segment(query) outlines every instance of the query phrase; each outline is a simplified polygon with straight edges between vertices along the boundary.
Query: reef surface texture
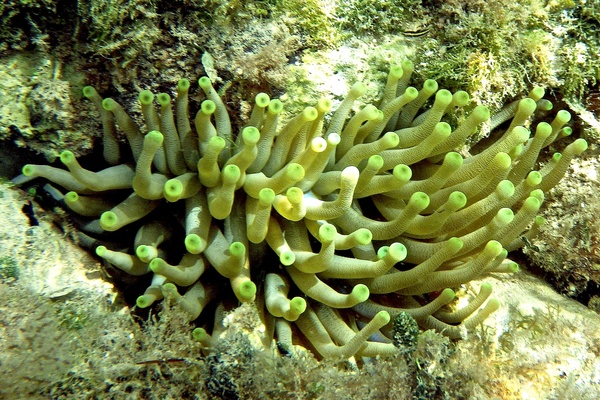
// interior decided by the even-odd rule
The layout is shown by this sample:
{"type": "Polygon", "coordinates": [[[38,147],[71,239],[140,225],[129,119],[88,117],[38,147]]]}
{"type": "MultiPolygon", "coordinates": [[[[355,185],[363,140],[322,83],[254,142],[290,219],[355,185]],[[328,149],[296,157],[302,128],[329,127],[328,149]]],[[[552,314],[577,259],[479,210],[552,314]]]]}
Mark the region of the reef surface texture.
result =
{"type": "Polygon", "coordinates": [[[366,2],[353,0],[209,1],[10,1],[0,6],[0,174],[15,181],[20,188],[1,183],[0,204],[0,397],[5,398],[441,398],[599,398],[598,314],[557,294],[523,268],[546,278],[560,292],[600,311],[598,180],[600,8],[592,1],[520,1],[366,2]]]}

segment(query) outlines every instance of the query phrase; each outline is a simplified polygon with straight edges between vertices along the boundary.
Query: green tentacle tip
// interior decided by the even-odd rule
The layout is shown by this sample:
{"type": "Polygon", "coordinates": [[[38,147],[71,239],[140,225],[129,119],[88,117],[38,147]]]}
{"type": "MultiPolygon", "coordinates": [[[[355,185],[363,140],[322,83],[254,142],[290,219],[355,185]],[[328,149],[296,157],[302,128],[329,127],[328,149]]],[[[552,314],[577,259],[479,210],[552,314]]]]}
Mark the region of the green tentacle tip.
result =
{"type": "Polygon", "coordinates": [[[290,187],[286,192],[286,196],[290,203],[295,204],[300,204],[300,203],[303,199],[304,194],[302,190],[300,188],[296,187],[290,187]]]}
{"type": "Polygon", "coordinates": [[[535,135],[543,139],[547,138],[548,137],[552,134],[552,126],[549,124],[545,122],[541,122],[537,125],[535,135]]]}
{"type": "Polygon", "coordinates": [[[410,180],[412,176],[412,171],[410,167],[406,165],[403,164],[399,164],[394,167],[392,174],[400,183],[407,183],[405,182],[411,181],[410,180]]]}
{"type": "Polygon", "coordinates": [[[249,127],[245,127],[242,132],[242,136],[243,140],[246,145],[250,145],[258,143],[258,142],[260,138],[260,132],[256,127],[250,126],[249,127]]]}
{"type": "Polygon", "coordinates": [[[350,295],[356,302],[361,303],[365,301],[369,298],[370,292],[367,286],[363,284],[357,284],[352,290],[350,295]]]}
{"type": "Polygon", "coordinates": [[[203,239],[197,234],[189,234],[184,238],[184,243],[187,251],[193,254],[200,254],[205,249],[207,245],[207,241],[203,239]]]}
{"type": "Polygon", "coordinates": [[[439,298],[441,298],[442,302],[447,304],[448,303],[454,299],[456,295],[454,291],[450,288],[446,288],[440,293],[439,298]]]}
{"type": "Polygon", "coordinates": [[[278,99],[274,99],[272,100],[271,100],[268,106],[268,111],[272,114],[279,114],[283,109],[283,103],[278,99]]]}
{"type": "Polygon", "coordinates": [[[29,177],[34,175],[36,170],[35,165],[31,164],[27,164],[23,166],[22,171],[23,175],[29,177]]]}
{"type": "Polygon", "coordinates": [[[305,174],[305,170],[300,164],[296,163],[291,163],[287,166],[286,171],[286,176],[290,179],[297,182],[298,181],[304,178],[305,174]]]}
{"type": "Polygon", "coordinates": [[[164,107],[165,106],[167,106],[171,104],[171,98],[169,94],[165,93],[159,93],[156,97],[158,104],[164,107]]]}
{"type": "Polygon", "coordinates": [[[161,286],[161,291],[163,295],[165,298],[174,299],[178,297],[179,297],[179,292],[178,294],[177,287],[172,283],[166,283],[161,286]]]}
{"type": "Polygon", "coordinates": [[[331,100],[327,98],[320,98],[317,103],[317,108],[321,113],[325,113],[329,111],[333,108],[333,104],[331,100]]]}
{"type": "Polygon", "coordinates": [[[524,201],[522,208],[523,207],[525,210],[530,211],[537,211],[541,206],[541,202],[537,197],[531,196],[524,201]]]}
{"type": "Polygon", "coordinates": [[[507,267],[507,272],[510,273],[515,273],[519,271],[520,269],[519,264],[515,262],[510,262],[508,266],[507,267]]]}
{"type": "Polygon", "coordinates": [[[208,146],[212,149],[216,151],[221,151],[226,145],[226,140],[219,136],[213,136],[209,141],[208,146]]]}
{"type": "Polygon", "coordinates": [[[388,249],[387,256],[392,258],[396,263],[405,259],[407,255],[407,250],[405,246],[403,244],[399,243],[392,243],[389,247],[388,249]]]}
{"type": "Polygon", "coordinates": [[[529,195],[539,200],[540,203],[544,201],[545,196],[543,191],[542,190],[538,188],[539,189],[532,190],[529,195]]]}
{"type": "Polygon", "coordinates": [[[556,117],[555,116],[555,121],[561,123],[561,124],[565,124],[571,120],[571,115],[568,111],[564,110],[560,110],[559,112],[558,110],[556,117]]]}
{"type": "Polygon", "coordinates": [[[388,253],[389,249],[389,246],[382,246],[378,249],[377,254],[377,258],[380,259],[384,258],[388,253]]]}
{"type": "Polygon", "coordinates": [[[485,293],[491,293],[493,288],[492,284],[488,282],[485,282],[481,284],[479,292],[480,293],[484,292],[485,293]]]}
{"type": "MultiPolygon", "coordinates": [[[[463,164],[464,160],[463,158],[459,153],[455,152],[448,152],[444,158],[444,165],[446,165],[452,169],[456,169],[460,168],[463,164]]],[[[450,128],[449,125],[448,128],[450,128]]],[[[450,134],[449,132],[448,135],[450,134]]]]}
{"type": "Polygon", "coordinates": [[[178,92],[186,92],[189,90],[190,86],[190,81],[187,79],[183,78],[179,80],[177,84],[177,88],[178,92]]]}
{"type": "Polygon", "coordinates": [[[154,144],[158,146],[162,145],[164,138],[164,137],[161,132],[154,130],[147,133],[144,139],[144,142],[148,141],[148,143],[150,143],[154,144]]]}
{"type": "Polygon", "coordinates": [[[396,79],[400,79],[403,75],[404,71],[403,72],[402,66],[398,65],[392,65],[388,73],[389,77],[396,79]]]}
{"type": "Polygon", "coordinates": [[[79,199],[79,195],[75,192],[73,191],[69,191],[71,192],[66,193],[64,198],[66,203],[71,204],[76,203],[79,199]]]}
{"type": "Polygon", "coordinates": [[[107,251],[107,248],[104,246],[97,246],[95,250],[96,254],[100,257],[104,257],[107,251]]]}
{"type": "Polygon", "coordinates": [[[337,230],[334,225],[327,223],[326,223],[319,227],[319,239],[321,242],[325,242],[327,243],[333,241],[335,238],[336,233],[337,235],[337,230]]]}
{"type": "Polygon", "coordinates": [[[512,160],[510,156],[506,153],[502,152],[500,152],[494,157],[493,162],[499,167],[503,170],[505,170],[509,168],[512,164],[512,160]]]}
{"type": "Polygon", "coordinates": [[[545,95],[545,91],[544,88],[537,86],[538,87],[534,87],[529,93],[529,98],[530,96],[533,100],[538,101],[545,95]]]}
{"type": "Polygon", "coordinates": [[[385,133],[381,140],[382,140],[382,142],[386,147],[387,148],[391,148],[396,147],[399,143],[399,136],[394,132],[389,132],[385,133]]]}
{"type": "Polygon", "coordinates": [[[295,261],[295,256],[293,252],[289,250],[285,250],[287,251],[282,251],[280,255],[279,254],[279,259],[282,265],[287,266],[288,266],[292,265],[295,261]]]}
{"type": "Polygon", "coordinates": [[[106,98],[102,100],[102,107],[107,111],[113,111],[118,107],[118,103],[114,100],[111,98],[106,98]]]}
{"type": "Polygon", "coordinates": [[[293,313],[298,315],[302,313],[306,310],[307,304],[305,299],[301,297],[295,297],[290,300],[290,309],[293,313]]]}
{"type": "Polygon", "coordinates": [[[496,257],[501,254],[503,248],[501,243],[497,241],[493,240],[490,240],[486,245],[482,253],[484,253],[488,254],[492,257],[496,257]]]}
{"type": "Polygon", "coordinates": [[[233,164],[232,164],[225,166],[222,171],[222,178],[225,183],[234,183],[238,181],[241,175],[241,173],[240,169],[237,165],[233,164]]]}
{"type": "Polygon", "coordinates": [[[429,196],[426,193],[422,192],[416,192],[411,195],[411,196],[409,200],[409,205],[410,205],[421,211],[425,209],[429,206],[430,200],[429,196]]]}
{"type": "Polygon", "coordinates": [[[423,89],[426,93],[431,94],[438,90],[438,82],[432,79],[427,79],[423,84],[423,89]]]}
{"type": "Polygon", "coordinates": [[[229,252],[232,257],[238,258],[242,258],[245,256],[246,252],[246,248],[244,244],[240,242],[234,242],[230,244],[229,248],[229,252]]]}
{"type": "Polygon", "coordinates": [[[114,230],[115,226],[119,223],[117,215],[113,212],[111,211],[107,211],[103,213],[102,213],[99,220],[101,228],[107,231],[109,231],[114,230]]]}
{"type": "Polygon", "coordinates": [[[140,308],[146,308],[150,306],[154,302],[154,298],[153,296],[145,295],[141,295],[143,296],[139,296],[136,300],[136,306],[140,308]]]}
{"type": "Polygon", "coordinates": [[[355,82],[350,89],[350,96],[360,96],[366,93],[367,88],[365,84],[361,82],[355,82]]]}
{"type": "Polygon", "coordinates": [[[149,267],[152,272],[160,274],[164,270],[165,262],[165,261],[160,258],[156,257],[158,258],[154,258],[149,264],[149,267]]]}
{"type": "Polygon", "coordinates": [[[515,190],[514,184],[511,181],[507,180],[502,180],[504,181],[499,182],[497,186],[496,191],[501,198],[507,198],[513,195],[515,190]]]}
{"type": "Polygon", "coordinates": [[[461,250],[464,244],[464,243],[461,239],[456,237],[451,237],[453,238],[448,239],[447,244],[449,251],[453,254],[454,254],[461,250]]]}
{"type": "Polygon", "coordinates": [[[204,76],[200,78],[198,82],[200,87],[204,90],[208,90],[212,89],[212,84],[210,78],[204,76]]]}
{"type": "Polygon", "coordinates": [[[269,105],[270,99],[269,95],[261,92],[262,93],[258,93],[255,97],[255,103],[257,107],[263,108],[267,107],[269,105]]]}
{"type": "Polygon", "coordinates": [[[572,128],[567,126],[568,127],[563,127],[560,132],[560,134],[563,138],[564,137],[572,135],[573,131],[573,129],[572,128]]]}
{"type": "Polygon", "coordinates": [[[275,192],[270,188],[264,188],[260,190],[258,195],[259,199],[261,205],[266,206],[270,205],[274,202],[275,196],[275,192]]]}
{"type": "Polygon", "coordinates": [[[526,181],[527,185],[532,186],[536,186],[540,184],[542,182],[543,178],[541,173],[537,171],[531,171],[527,176],[526,181]]]}
{"type": "Polygon", "coordinates": [[[455,191],[450,194],[448,199],[447,204],[450,210],[455,211],[456,211],[464,207],[467,203],[467,198],[465,194],[461,192],[457,191],[455,191]]]}
{"type": "Polygon", "coordinates": [[[89,99],[90,99],[96,96],[97,94],[97,92],[94,87],[90,86],[84,86],[82,90],[83,96],[89,99]]]}
{"type": "Polygon", "coordinates": [[[61,151],[60,158],[61,162],[66,165],[72,164],[75,160],[75,156],[74,155],[71,151],[66,150],[62,152],[61,151]]]}
{"type": "Polygon", "coordinates": [[[540,111],[551,111],[553,108],[554,107],[552,102],[546,99],[539,99],[537,103],[537,110],[540,111]]]}
{"type": "Polygon", "coordinates": [[[391,318],[390,314],[386,311],[379,311],[375,316],[373,319],[379,325],[386,325],[390,322],[391,318]]]}
{"type": "Polygon", "coordinates": [[[147,90],[142,90],[138,96],[138,98],[139,102],[143,105],[151,105],[154,99],[154,95],[151,91],[147,90]]]}
{"type": "Polygon", "coordinates": [[[302,112],[302,116],[303,120],[310,122],[310,121],[314,121],[318,116],[318,112],[316,108],[311,106],[305,108],[302,112]]]}
{"type": "Polygon", "coordinates": [[[369,229],[365,228],[359,228],[358,230],[354,232],[355,237],[358,244],[363,245],[365,245],[371,243],[372,239],[372,233],[369,229]]]}
{"type": "Polygon", "coordinates": [[[446,122],[438,122],[434,128],[434,132],[432,132],[438,136],[439,136],[439,140],[440,142],[451,134],[452,130],[451,126],[446,122]]]}
{"type": "Polygon", "coordinates": [[[195,328],[192,332],[192,338],[197,341],[199,342],[203,342],[209,339],[211,337],[210,336],[204,328],[203,328],[197,327],[199,328],[195,328]]]}
{"type": "Polygon", "coordinates": [[[535,225],[540,226],[544,225],[548,222],[547,221],[543,216],[536,216],[535,220],[534,221],[535,225]]]}
{"type": "Polygon", "coordinates": [[[516,126],[513,130],[514,133],[519,142],[523,142],[527,140],[528,139],[530,135],[530,131],[526,128],[521,126],[516,126]]]}
{"type": "Polygon", "coordinates": [[[583,152],[588,149],[588,144],[586,140],[581,138],[576,140],[569,146],[573,146],[573,150],[575,154],[579,154],[583,152]]]}
{"type": "Polygon", "coordinates": [[[458,91],[454,93],[453,97],[453,101],[455,105],[460,107],[462,106],[466,106],[470,101],[470,97],[468,93],[464,91],[458,91]]]}
{"type": "Polygon", "coordinates": [[[499,308],[501,304],[499,300],[494,298],[488,301],[485,307],[486,310],[489,310],[490,313],[495,311],[499,308]]]}
{"type": "Polygon", "coordinates": [[[179,199],[183,192],[183,184],[177,179],[173,178],[165,182],[164,188],[164,192],[165,198],[169,201],[173,202],[179,199]]]}
{"type": "Polygon", "coordinates": [[[406,72],[410,72],[412,73],[414,69],[414,65],[412,61],[408,60],[404,60],[401,64],[402,69],[406,72]]]}
{"type": "Polygon", "coordinates": [[[241,283],[238,289],[239,291],[240,300],[243,302],[250,302],[254,300],[257,290],[256,286],[253,281],[248,280],[241,283]]]}
{"type": "Polygon", "coordinates": [[[204,100],[201,105],[201,112],[206,115],[212,115],[216,110],[216,104],[211,100],[204,100]]]}
{"type": "Polygon", "coordinates": [[[473,117],[477,120],[475,121],[482,122],[488,120],[490,117],[490,112],[488,108],[488,107],[480,105],[475,108],[472,112],[473,117]]]}
{"type": "Polygon", "coordinates": [[[152,250],[151,246],[143,245],[139,245],[136,249],[136,255],[141,259],[147,258],[151,255],[152,251],[152,250]]]}
{"type": "Polygon", "coordinates": [[[376,154],[369,157],[367,164],[367,168],[375,171],[379,171],[383,166],[384,162],[383,158],[379,155],[376,154]]]}
{"type": "Polygon", "coordinates": [[[419,93],[417,89],[413,87],[407,87],[403,95],[412,101],[413,100],[417,98],[419,93]]]}
{"type": "Polygon", "coordinates": [[[536,110],[537,106],[537,105],[536,101],[530,98],[525,98],[520,101],[518,105],[518,110],[526,114],[531,114],[536,110]]]}
{"type": "Polygon", "coordinates": [[[494,218],[495,223],[501,227],[505,226],[511,222],[514,218],[514,212],[509,208],[503,208],[499,210],[494,218]]]}

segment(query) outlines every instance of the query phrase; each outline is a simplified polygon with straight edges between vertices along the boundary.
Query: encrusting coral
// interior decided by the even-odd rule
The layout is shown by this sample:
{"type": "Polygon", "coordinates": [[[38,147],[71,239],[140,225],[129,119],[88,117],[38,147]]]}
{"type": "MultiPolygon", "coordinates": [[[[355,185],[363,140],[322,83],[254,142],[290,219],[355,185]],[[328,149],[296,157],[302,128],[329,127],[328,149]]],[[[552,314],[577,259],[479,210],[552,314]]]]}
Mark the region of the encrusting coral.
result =
{"type": "Polygon", "coordinates": [[[507,259],[508,252],[521,246],[523,235],[533,235],[543,220],[536,215],[546,192],[560,180],[573,157],[588,148],[580,138],[552,157],[539,171],[534,170],[540,151],[569,132],[567,111],[559,111],[554,118],[537,124],[532,135],[528,129],[533,119],[545,118],[553,107],[539,87],[532,90],[527,98],[514,102],[490,119],[487,107],[477,105],[455,129],[442,120],[451,109],[467,106],[470,97],[462,90],[453,94],[428,79],[420,91],[409,86],[413,65],[408,61],[392,68],[380,102],[352,112],[356,99],[366,91],[364,83],[356,83],[326,123],[332,102],[322,99],[280,127],[281,101],[257,94],[251,116],[239,133],[231,124],[227,108],[206,76],[198,81],[206,97],[192,122],[188,114],[188,80],[178,82],[173,108],[170,94],[141,91],[139,98],[145,127],[139,126],[112,98],[102,99],[92,87],[84,87],[84,95],[94,103],[102,119],[104,159],[110,166],[96,173],[82,168],[71,152],[64,151],[60,158],[68,170],[42,165],[26,165],[16,184],[42,176],[66,190],[64,205],[87,219],[82,232],[110,239],[106,232],[129,231],[131,243],[103,243],[95,253],[117,268],[131,275],[152,274],[152,283],[136,301],[141,308],[167,297],[173,300],[195,321],[210,302],[216,303],[213,328],[206,317],[193,336],[209,346],[223,328],[223,314],[238,302],[256,302],[270,335],[277,340],[280,349],[289,349],[303,336],[322,357],[393,355],[398,350],[392,343],[394,317],[408,313],[424,328],[434,328],[452,337],[460,337],[464,330],[478,324],[500,306],[487,283],[465,308],[451,310],[447,306],[455,297],[454,288],[491,272],[515,272],[517,264],[507,259]],[[499,139],[478,154],[465,157],[454,151],[484,123],[505,130],[499,139]],[[121,155],[116,126],[126,135],[132,155],[121,155]]]}

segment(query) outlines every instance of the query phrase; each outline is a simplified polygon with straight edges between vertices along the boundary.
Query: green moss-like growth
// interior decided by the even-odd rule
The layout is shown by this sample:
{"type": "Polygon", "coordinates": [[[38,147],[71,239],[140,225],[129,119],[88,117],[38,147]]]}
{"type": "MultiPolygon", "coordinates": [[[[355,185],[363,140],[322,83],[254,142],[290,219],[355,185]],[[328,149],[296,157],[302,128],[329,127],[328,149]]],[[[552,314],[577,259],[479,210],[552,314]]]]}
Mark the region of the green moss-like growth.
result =
{"type": "Polygon", "coordinates": [[[386,34],[398,34],[404,32],[411,34],[418,34],[425,27],[427,22],[426,10],[421,4],[423,0],[394,1],[396,0],[374,1],[352,0],[342,0],[337,3],[335,11],[336,18],[339,22],[341,29],[358,34],[380,36],[386,34]]]}
{"type": "Polygon", "coordinates": [[[57,18],[57,2],[52,0],[7,0],[0,2],[0,52],[10,50],[22,50],[32,45],[39,45],[46,46],[49,39],[47,33],[39,28],[57,18]]]}
{"type": "Polygon", "coordinates": [[[600,59],[598,55],[600,51],[600,3],[593,1],[589,2],[582,2],[573,7],[558,11],[569,17],[568,23],[564,23],[566,30],[564,37],[564,43],[559,52],[560,61],[562,65],[562,70],[560,76],[564,81],[562,90],[569,101],[577,101],[589,106],[588,97],[593,90],[589,90],[600,80],[600,59]]]}
{"type": "Polygon", "coordinates": [[[386,47],[395,40],[393,34],[415,50],[421,79],[430,78],[437,79],[444,87],[466,89],[478,103],[484,103],[495,109],[500,108],[505,101],[524,91],[532,84],[553,87],[563,93],[568,101],[583,103],[597,80],[600,64],[597,55],[600,50],[600,24],[598,20],[598,2],[553,1],[546,4],[537,0],[495,1],[449,0],[441,3],[417,1],[403,2],[366,2],[347,0],[341,2],[336,12],[343,28],[366,37],[385,37],[381,44],[386,47]],[[378,12],[379,5],[390,12],[378,12]]]}
{"type": "Polygon", "coordinates": [[[395,346],[398,347],[404,351],[411,351],[415,348],[420,331],[417,323],[411,315],[405,312],[400,312],[393,321],[393,341],[395,346]]]}
{"type": "Polygon", "coordinates": [[[125,0],[108,1],[100,0],[86,0],[78,3],[78,10],[84,30],[88,39],[88,44],[93,52],[101,56],[115,55],[116,51],[122,51],[122,57],[121,62],[127,63],[132,61],[138,56],[149,52],[162,35],[159,26],[159,17],[157,13],[157,2],[151,2],[144,0],[129,1],[125,0]]]}
{"type": "Polygon", "coordinates": [[[20,268],[17,261],[14,257],[10,256],[5,256],[0,258],[0,279],[5,280],[18,279],[20,274],[20,268]]]}
{"type": "Polygon", "coordinates": [[[83,310],[76,304],[72,302],[67,302],[62,305],[57,311],[57,317],[59,324],[68,330],[80,330],[86,326],[90,319],[90,317],[87,312],[87,310],[83,310]]]}
{"type": "Polygon", "coordinates": [[[290,18],[289,25],[293,33],[299,35],[302,39],[303,47],[313,48],[329,47],[336,43],[338,39],[338,32],[335,27],[335,23],[331,16],[327,14],[323,8],[322,1],[316,0],[280,0],[279,12],[290,18]]]}
{"type": "Polygon", "coordinates": [[[432,21],[428,35],[423,37],[425,48],[419,55],[420,59],[425,61],[431,51],[444,51],[443,55],[432,62],[427,61],[424,76],[432,76],[450,87],[467,83],[467,89],[477,101],[499,107],[507,97],[511,97],[525,89],[528,83],[541,83],[539,77],[549,73],[543,68],[548,68],[540,54],[534,56],[550,35],[544,30],[543,19],[539,13],[546,14],[537,3],[529,0],[517,3],[510,1],[486,2],[482,1],[468,2],[460,0],[452,0],[443,4],[439,9],[430,9],[432,21]],[[528,42],[528,46],[523,46],[522,42],[528,42]],[[534,60],[538,60],[538,65],[534,65],[534,60]]]}

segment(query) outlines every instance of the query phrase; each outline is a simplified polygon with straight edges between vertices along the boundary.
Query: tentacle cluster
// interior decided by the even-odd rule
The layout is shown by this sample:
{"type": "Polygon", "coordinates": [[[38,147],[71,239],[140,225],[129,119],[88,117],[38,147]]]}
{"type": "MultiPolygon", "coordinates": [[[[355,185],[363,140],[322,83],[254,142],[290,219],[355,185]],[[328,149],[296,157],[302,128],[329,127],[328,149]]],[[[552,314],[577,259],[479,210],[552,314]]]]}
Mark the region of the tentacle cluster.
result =
{"type": "Polygon", "coordinates": [[[168,297],[178,304],[194,321],[210,302],[218,303],[214,329],[206,321],[193,335],[208,345],[221,328],[220,318],[232,302],[257,302],[268,329],[281,345],[290,346],[303,336],[323,358],[394,354],[391,320],[404,310],[424,328],[434,328],[458,338],[463,328],[477,325],[500,305],[491,298],[491,285],[483,285],[467,307],[453,311],[446,306],[454,300],[457,287],[490,272],[514,272],[518,266],[506,258],[509,251],[520,247],[522,234],[533,234],[543,220],[536,216],[546,192],[562,177],[572,158],[587,148],[582,138],[574,141],[539,170],[535,170],[539,152],[560,137],[570,134],[568,111],[559,111],[554,118],[533,127],[531,120],[546,116],[552,107],[539,87],[492,118],[484,105],[473,108],[463,122],[454,128],[444,120],[450,109],[468,106],[469,96],[464,92],[450,93],[428,79],[420,90],[409,86],[413,65],[408,61],[391,69],[380,103],[355,110],[355,102],[365,91],[364,83],[356,83],[331,117],[331,102],[323,99],[281,125],[282,102],[263,93],[257,95],[246,127],[232,127],[229,112],[206,76],[198,81],[206,99],[192,120],[188,112],[189,80],[179,80],[174,97],[142,91],[138,97],[145,125],[139,127],[118,103],[87,86],[83,91],[100,112],[104,132],[103,151],[108,167],[96,173],[83,168],[69,150],[59,157],[67,169],[26,164],[18,183],[42,176],[63,188],[66,207],[86,218],[83,232],[99,234],[131,230],[130,242],[98,245],[95,253],[117,268],[131,275],[152,274],[152,283],[136,301],[141,308],[168,297]],[[477,154],[466,158],[454,151],[487,120],[493,130],[505,130],[493,144],[477,154]],[[129,151],[122,155],[116,127],[126,135],[129,151]]]}

